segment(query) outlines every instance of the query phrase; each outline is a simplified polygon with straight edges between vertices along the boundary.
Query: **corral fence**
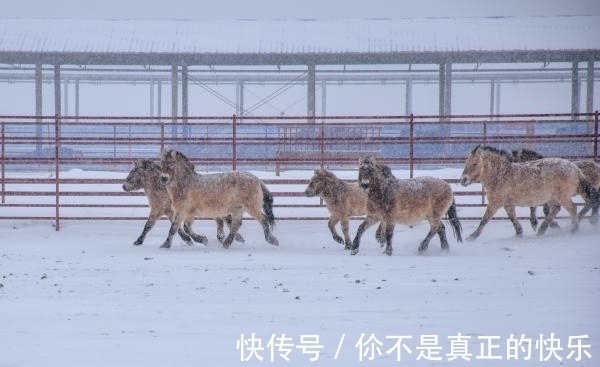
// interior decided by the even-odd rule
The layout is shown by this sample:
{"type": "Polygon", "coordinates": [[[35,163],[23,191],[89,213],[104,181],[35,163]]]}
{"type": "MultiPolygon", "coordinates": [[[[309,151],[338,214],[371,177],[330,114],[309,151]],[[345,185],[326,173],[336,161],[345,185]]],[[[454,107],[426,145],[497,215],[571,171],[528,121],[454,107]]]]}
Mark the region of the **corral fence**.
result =
{"type": "Polygon", "coordinates": [[[546,156],[558,156],[570,159],[593,159],[600,162],[598,111],[594,113],[571,114],[466,115],[462,116],[361,116],[291,117],[180,117],[176,118],[95,116],[0,116],[0,139],[1,143],[0,168],[1,189],[0,219],[53,220],[58,231],[63,220],[141,220],[147,217],[147,204],[142,193],[124,193],[120,187],[134,160],[144,158],[159,159],[162,149],[172,148],[184,152],[195,164],[198,172],[245,170],[255,172],[274,193],[277,219],[323,219],[328,216],[323,204],[317,199],[304,197],[304,190],[315,166],[325,166],[349,180],[356,179],[357,160],[361,155],[375,154],[381,162],[388,164],[403,178],[429,172],[447,180],[456,190],[457,202],[463,218],[480,218],[486,197],[480,187],[459,188],[456,183],[466,156],[478,144],[487,144],[503,149],[531,148],[546,156]]]}

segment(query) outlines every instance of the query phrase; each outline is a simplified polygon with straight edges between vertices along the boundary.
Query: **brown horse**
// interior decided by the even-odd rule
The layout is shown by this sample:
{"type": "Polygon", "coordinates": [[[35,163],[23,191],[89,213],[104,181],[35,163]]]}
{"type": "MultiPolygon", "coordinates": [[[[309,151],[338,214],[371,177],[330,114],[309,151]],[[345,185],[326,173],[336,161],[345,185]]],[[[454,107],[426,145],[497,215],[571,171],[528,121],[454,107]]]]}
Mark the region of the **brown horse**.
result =
{"type": "MultiPolygon", "coordinates": [[[[144,159],[134,161],[133,167],[122,186],[124,191],[130,192],[143,189],[149,202],[150,210],[148,219],[144,226],[141,234],[134,243],[134,245],[142,245],[146,235],[162,215],[166,215],[171,221],[173,217],[173,212],[171,206],[171,201],[165,187],[159,183],[160,171],[160,165],[150,160],[144,159]]],[[[191,225],[194,219],[193,217],[185,220],[183,228],[179,228],[178,233],[183,240],[188,243],[190,242],[190,237],[196,242],[206,244],[208,241],[206,237],[192,232],[191,225]]],[[[231,217],[223,218],[216,218],[217,226],[217,238],[222,243],[225,237],[223,228],[225,220],[229,227],[231,224],[231,217]]],[[[238,233],[235,241],[244,242],[243,237],[238,233]]]]}
{"type": "MultiPolygon", "coordinates": [[[[593,188],[588,192],[578,187],[577,193],[584,199],[585,204],[579,214],[580,221],[591,208],[592,213],[589,219],[591,223],[596,224],[598,221],[598,214],[600,198],[600,169],[593,160],[578,160],[573,162],[577,165],[593,188]]],[[[512,151],[512,158],[514,162],[525,162],[544,158],[540,153],[529,149],[524,148],[512,151]]],[[[537,224],[536,207],[530,207],[530,223],[535,231],[537,224]]],[[[543,204],[544,214],[547,215],[550,206],[543,204]]],[[[554,221],[549,224],[552,226],[558,226],[554,221]]]]}
{"type": "MultiPolygon", "coordinates": [[[[345,249],[349,250],[352,244],[349,233],[349,219],[353,216],[365,215],[367,211],[367,193],[356,184],[348,183],[340,179],[333,173],[323,168],[315,170],[304,193],[308,197],[319,196],[324,202],[330,214],[328,222],[328,227],[335,241],[345,245],[345,249]],[[343,238],[338,234],[335,227],[339,221],[344,237],[343,238]]],[[[383,222],[378,228],[376,234],[377,241],[382,244],[386,242],[385,241],[383,222]]]]}
{"type": "Polygon", "coordinates": [[[441,179],[432,177],[422,177],[411,179],[397,179],[392,175],[389,167],[382,164],[377,163],[374,157],[368,156],[359,160],[359,185],[367,191],[367,216],[365,220],[359,227],[353,242],[351,254],[355,255],[359,252],[360,239],[365,230],[374,223],[381,221],[385,224],[386,247],[384,253],[388,255],[392,255],[392,239],[395,223],[413,225],[425,219],[430,223],[430,230],[418,248],[419,252],[422,253],[427,250],[431,238],[437,233],[440,239],[442,249],[447,250],[449,247],[442,218],[446,213],[454,230],[455,237],[461,243],[461,226],[457,216],[452,189],[448,183],[441,179]]]}
{"type": "Polygon", "coordinates": [[[522,228],[515,216],[515,206],[522,206],[530,207],[548,203],[551,209],[538,230],[538,235],[544,234],[549,224],[554,218],[560,209],[560,204],[568,211],[572,220],[572,233],[578,229],[578,219],[575,206],[571,199],[577,191],[579,186],[583,185],[582,189],[587,191],[591,188],[578,167],[573,163],[567,160],[559,158],[549,158],[522,163],[513,163],[510,153],[488,146],[478,145],[467,157],[460,182],[463,186],[467,186],[473,182],[480,182],[486,191],[488,202],[486,210],[478,227],[466,240],[474,240],[480,235],[486,223],[490,220],[500,207],[504,207],[515,229],[517,236],[522,236],[522,228]]]}
{"type": "Polygon", "coordinates": [[[223,248],[229,248],[242,223],[243,212],[247,212],[262,225],[266,241],[274,245],[278,245],[278,240],[271,232],[275,219],[273,213],[273,196],[263,183],[255,176],[246,172],[235,172],[199,175],[195,172],[192,164],[184,154],[175,150],[168,150],[163,153],[161,159],[161,168],[160,183],[165,186],[172,203],[172,208],[174,212],[172,224],[167,238],[161,247],[170,248],[173,236],[185,218],[197,215],[212,217],[220,217],[231,216],[232,220],[230,232],[223,242],[223,248]]]}

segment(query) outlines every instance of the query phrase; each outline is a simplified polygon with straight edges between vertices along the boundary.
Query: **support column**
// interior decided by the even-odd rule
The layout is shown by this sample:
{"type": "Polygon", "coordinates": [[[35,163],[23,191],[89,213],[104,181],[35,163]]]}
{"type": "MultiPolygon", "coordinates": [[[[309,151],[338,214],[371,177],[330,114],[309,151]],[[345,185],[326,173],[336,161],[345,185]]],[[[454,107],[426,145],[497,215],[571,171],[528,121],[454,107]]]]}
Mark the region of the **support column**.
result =
{"type": "Polygon", "coordinates": [[[325,117],[327,113],[327,107],[326,109],[327,103],[327,89],[326,85],[327,85],[325,80],[321,81],[321,116],[325,117]]]}
{"type": "Polygon", "coordinates": [[[68,79],[64,79],[63,84],[64,84],[63,89],[64,100],[63,103],[64,105],[63,110],[62,112],[66,115],[70,114],[69,113],[69,100],[68,95],[69,85],[69,81],[68,79]]]}
{"type": "Polygon", "coordinates": [[[445,103],[444,109],[445,115],[452,115],[452,102],[451,104],[452,96],[452,64],[448,62],[445,66],[445,78],[444,101],[444,105],[445,103]]]}
{"type": "Polygon", "coordinates": [[[157,82],[157,117],[160,119],[162,116],[162,83],[159,79],[157,82]]]}
{"type": "Polygon", "coordinates": [[[75,81],[75,113],[77,123],[80,120],[78,119],[80,112],[79,106],[80,108],[80,81],[81,80],[77,79],[75,81]]]}
{"type": "Polygon", "coordinates": [[[490,105],[489,113],[490,115],[494,115],[495,109],[495,81],[496,80],[492,79],[490,81],[490,102],[489,107],[490,105]]]}
{"type": "Polygon", "coordinates": [[[42,150],[42,145],[41,141],[43,133],[43,122],[41,117],[43,113],[42,104],[43,89],[42,76],[42,64],[36,64],[35,73],[35,103],[36,125],[36,155],[39,156],[42,150]]]}
{"type": "Polygon", "coordinates": [[[154,117],[154,101],[155,97],[154,96],[154,80],[150,80],[149,83],[149,115],[150,117],[154,117]]]}
{"type": "Polygon", "coordinates": [[[172,127],[172,137],[175,138],[177,137],[177,122],[178,108],[178,65],[172,65],[171,78],[171,105],[172,127]]]}
{"type": "Polygon", "coordinates": [[[571,83],[572,81],[571,92],[571,107],[572,119],[576,118],[575,114],[579,113],[580,97],[580,90],[579,71],[579,67],[578,62],[572,62],[572,78],[571,83]]]}
{"type": "Polygon", "coordinates": [[[315,103],[316,97],[315,99],[316,89],[315,83],[316,81],[316,69],[314,64],[310,64],[312,65],[308,65],[307,88],[307,110],[308,122],[315,123],[315,116],[316,110],[315,103]]]}
{"type": "Polygon", "coordinates": [[[594,111],[593,107],[594,93],[594,61],[587,61],[587,77],[586,100],[586,113],[593,113],[594,111]]]}
{"type": "Polygon", "coordinates": [[[405,93],[405,115],[408,116],[413,113],[412,112],[412,97],[413,93],[412,89],[413,85],[411,77],[406,80],[405,93]]]}
{"type": "Polygon", "coordinates": [[[183,64],[182,69],[182,79],[181,84],[182,88],[182,101],[181,106],[182,104],[183,128],[183,133],[184,137],[189,138],[191,137],[191,128],[188,122],[188,108],[189,94],[188,83],[189,81],[188,66],[183,64]]]}
{"type": "Polygon", "coordinates": [[[60,116],[61,114],[61,88],[60,81],[61,83],[60,76],[60,65],[54,65],[54,95],[55,103],[54,114],[60,116]]]}
{"type": "Polygon", "coordinates": [[[239,123],[243,122],[244,110],[244,81],[240,79],[236,81],[236,113],[238,117],[237,123],[238,122],[239,123]]]}
{"type": "MultiPolygon", "coordinates": [[[[446,74],[445,70],[446,64],[440,64],[439,67],[439,72],[438,76],[439,86],[438,96],[439,104],[438,115],[442,116],[445,115],[445,94],[446,74]]],[[[440,118],[440,122],[442,120],[441,116],[440,118]]]]}

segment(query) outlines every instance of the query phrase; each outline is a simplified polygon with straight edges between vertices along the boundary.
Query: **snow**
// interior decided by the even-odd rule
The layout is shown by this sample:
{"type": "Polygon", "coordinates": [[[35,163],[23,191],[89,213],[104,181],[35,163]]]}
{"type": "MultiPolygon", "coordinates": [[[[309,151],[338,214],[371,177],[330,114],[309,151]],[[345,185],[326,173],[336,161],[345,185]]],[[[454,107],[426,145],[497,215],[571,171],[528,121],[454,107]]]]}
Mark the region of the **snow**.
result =
{"type": "MultiPolygon", "coordinates": [[[[509,220],[492,220],[476,242],[457,243],[446,225],[451,251],[442,253],[436,236],[425,255],[417,255],[417,246],[427,232],[427,224],[395,227],[393,257],[385,256],[374,238],[375,225],[364,234],[359,255],[352,256],[331,238],[325,221],[279,221],[274,233],[280,240],[279,248],[266,243],[259,224],[251,219],[240,228],[247,243],[235,243],[227,251],[217,242],[214,221],[196,221],[194,229],[209,236],[209,245],[186,246],[177,236],[170,250],[159,249],[168,231],[168,222],[162,221],[149,233],[143,246],[132,246],[145,221],[64,221],[58,233],[48,221],[0,221],[0,366],[259,366],[263,365],[316,366],[398,365],[425,366],[597,366],[600,320],[596,314],[600,295],[600,247],[597,242],[600,229],[583,220],[578,233],[570,235],[568,219],[560,219],[561,229],[550,229],[545,236],[539,238],[523,220],[524,238],[516,239],[509,220]],[[532,339],[531,360],[524,361],[526,349],[518,349],[518,360],[507,360],[510,337],[532,339]],[[460,335],[468,340],[469,359],[449,360],[452,349],[449,338],[460,335]],[[437,335],[440,361],[416,360],[430,335],[437,335]],[[581,350],[581,360],[576,363],[577,348],[568,348],[569,337],[585,335],[580,344],[592,346],[581,350]],[[310,346],[310,336],[318,336],[318,360],[309,363],[312,349],[301,350],[300,345],[310,346]],[[290,338],[288,346],[274,347],[272,363],[269,341],[272,336],[290,338]],[[249,352],[252,334],[261,341],[260,360],[249,352]],[[394,336],[412,336],[402,341],[401,362],[397,361],[394,336]],[[550,349],[552,335],[560,341],[559,362],[550,349]],[[499,347],[490,351],[502,360],[478,359],[488,353],[488,342],[499,347]],[[288,362],[280,357],[289,347],[288,362]],[[372,345],[371,335],[383,344],[372,345]]],[[[464,238],[476,228],[477,221],[462,221],[464,238]]],[[[352,236],[360,221],[351,221],[352,236]]]]}
{"type": "Polygon", "coordinates": [[[64,52],[156,52],[261,53],[363,52],[413,52],[493,50],[573,50],[599,48],[600,42],[593,34],[599,34],[599,16],[557,16],[539,17],[531,16],[497,17],[396,18],[323,20],[311,19],[278,19],[272,20],[240,19],[192,21],[188,20],[58,19],[0,19],[0,49],[5,51],[64,52]]]}

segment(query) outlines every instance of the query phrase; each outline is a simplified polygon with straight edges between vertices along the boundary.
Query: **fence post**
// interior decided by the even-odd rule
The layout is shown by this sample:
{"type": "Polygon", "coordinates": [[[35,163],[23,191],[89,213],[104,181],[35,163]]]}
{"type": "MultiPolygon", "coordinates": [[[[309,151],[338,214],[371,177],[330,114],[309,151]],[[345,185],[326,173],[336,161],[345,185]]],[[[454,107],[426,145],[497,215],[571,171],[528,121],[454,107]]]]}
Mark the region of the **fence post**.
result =
{"type": "Polygon", "coordinates": [[[237,164],[237,146],[236,148],[237,140],[237,118],[235,114],[232,117],[232,170],[236,172],[237,164]]]}
{"type": "Polygon", "coordinates": [[[325,150],[325,146],[324,141],[325,143],[325,137],[324,120],[321,120],[320,143],[320,164],[321,168],[324,168],[325,164],[325,153],[324,155],[325,150]]]}
{"type": "Polygon", "coordinates": [[[1,201],[3,205],[5,202],[5,154],[6,150],[5,149],[6,145],[5,140],[5,122],[1,120],[1,130],[0,134],[1,146],[1,181],[2,181],[1,185],[2,197],[1,201]]]}
{"type": "Polygon", "coordinates": [[[409,171],[409,177],[413,179],[414,169],[414,115],[411,113],[409,117],[409,171]]]}
{"type": "Polygon", "coordinates": [[[486,145],[487,145],[487,121],[485,118],[483,121],[483,144],[486,145]]]}
{"type": "Polygon", "coordinates": [[[165,126],[164,119],[159,119],[160,129],[160,153],[161,157],[165,149],[165,126]]]}
{"type": "Polygon", "coordinates": [[[59,165],[60,153],[59,155],[60,147],[60,118],[57,113],[55,116],[55,171],[55,230],[59,232],[60,220],[60,195],[59,172],[59,165]]]}
{"type": "Polygon", "coordinates": [[[598,137],[599,131],[599,112],[597,109],[594,114],[594,134],[595,138],[594,139],[594,157],[597,162],[598,160],[599,153],[598,151],[598,147],[599,135],[598,137]]]}

